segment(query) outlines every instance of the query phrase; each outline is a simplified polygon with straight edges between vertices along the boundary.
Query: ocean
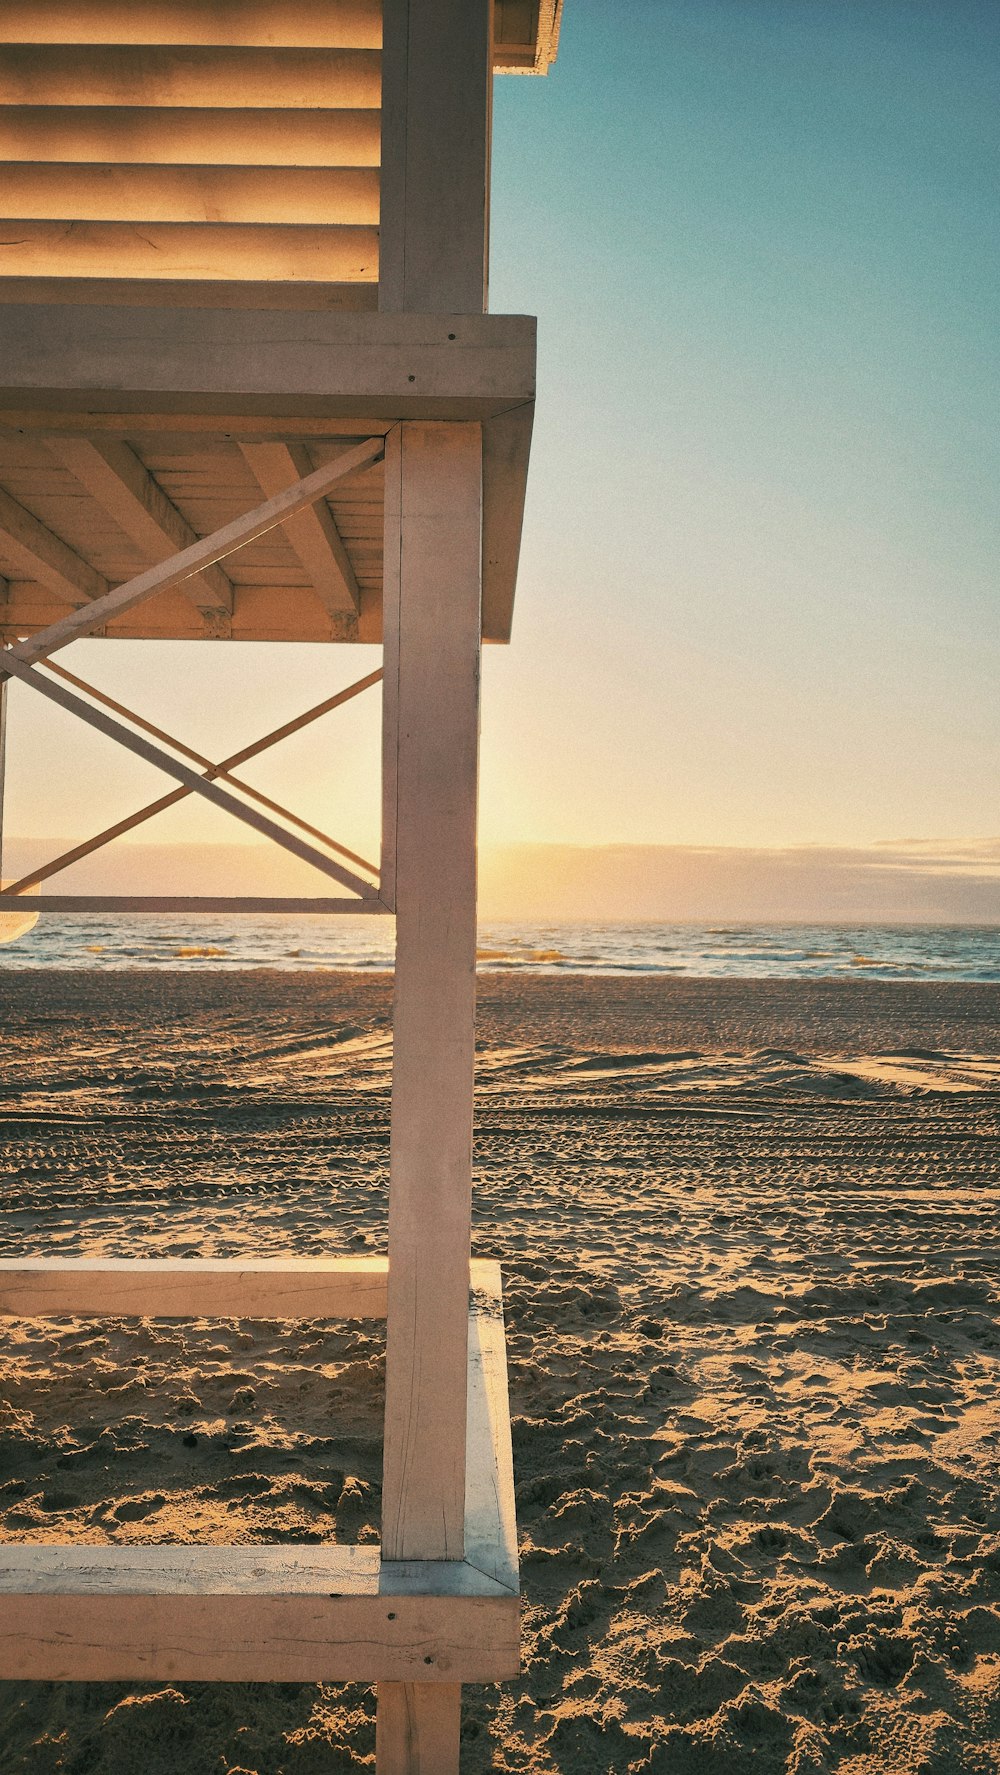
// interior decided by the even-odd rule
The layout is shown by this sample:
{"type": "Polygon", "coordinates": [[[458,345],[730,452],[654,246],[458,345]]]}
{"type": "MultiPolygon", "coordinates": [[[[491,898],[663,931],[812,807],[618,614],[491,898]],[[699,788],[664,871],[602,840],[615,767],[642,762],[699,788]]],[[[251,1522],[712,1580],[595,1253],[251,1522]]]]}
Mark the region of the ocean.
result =
{"type": "MultiPolygon", "coordinates": [[[[527,970],[538,973],[672,974],[698,977],[900,979],[981,982],[1000,981],[1000,927],[945,925],[726,925],[650,923],[523,923],[485,922],[480,930],[479,966],[485,970],[527,970]]],[[[0,968],[169,969],[387,970],[393,965],[393,922],[389,919],[346,916],[74,916],[42,915],[32,932],[0,947],[0,968]]]]}

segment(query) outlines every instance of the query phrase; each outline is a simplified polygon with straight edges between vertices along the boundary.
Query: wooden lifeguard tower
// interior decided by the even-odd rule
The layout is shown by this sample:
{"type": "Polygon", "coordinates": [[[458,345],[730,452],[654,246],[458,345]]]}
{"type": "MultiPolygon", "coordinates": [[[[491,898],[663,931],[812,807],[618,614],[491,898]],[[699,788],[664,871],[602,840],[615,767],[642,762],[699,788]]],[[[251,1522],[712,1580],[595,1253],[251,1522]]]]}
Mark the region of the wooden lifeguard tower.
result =
{"type": "Polygon", "coordinates": [[[387,1258],[217,1262],[16,1261],[0,1263],[0,1311],[10,1314],[388,1316],[382,1544],[371,1546],[122,1547],[11,1545],[0,1549],[0,1677],[57,1680],[357,1681],[378,1684],[378,1775],[453,1775],[459,1764],[460,1683],[506,1679],[518,1669],[518,1579],[500,1280],[496,1264],[470,1261],[471,1120],[474,1041],[478,689],[481,642],[509,639],[534,396],[534,321],[486,313],[491,91],[494,71],[545,72],[556,51],[560,0],[3,0],[0,32],[0,685],[13,677],[160,767],[173,782],[162,800],[68,854],[79,857],[183,794],[199,793],[314,866],[324,878],[322,897],[273,899],[68,896],[44,888],[67,856],[5,888],[8,910],[55,911],[311,911],[396,917],[390,1210],[387,1258]],[[78,637],[382,643],[384,667],[231,758],[209,760],[55,663],[56,652],[78,637]],[[241,762],[381,679],[383,708],[382,855],[370,864],[241,781],[241,762]]]}

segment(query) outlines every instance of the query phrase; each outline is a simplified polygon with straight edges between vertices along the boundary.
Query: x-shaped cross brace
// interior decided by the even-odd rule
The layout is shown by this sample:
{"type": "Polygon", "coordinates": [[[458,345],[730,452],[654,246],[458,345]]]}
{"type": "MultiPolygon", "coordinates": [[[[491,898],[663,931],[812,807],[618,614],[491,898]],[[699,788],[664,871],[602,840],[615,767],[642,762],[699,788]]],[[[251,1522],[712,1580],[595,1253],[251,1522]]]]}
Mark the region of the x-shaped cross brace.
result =
{"type": "Polygon", "coordinates": [[[381,679],[378,671],[217,765],[59,667],[50,667],[62,683],[37,670],[37,665],[69,642],[103,627],[111,618],[217,562],[318,500],[338,480],[381,457],[385,443],[377,437],[351,449],[235,521],[62,618],[24,642],[0,650],[0,676],[15,677],[176,779],[182,787],[1,891],[0,898],[14,897],[191,792],[199,793],[350,890],[359,899],[358,910],[381,908],[378,885],[346,868],[327,853],[332,849],[376,875],[374,867],[232,775],[232,769],[381,679]],[[198,772],[93,704],[101,703],[203,767],[198,772]],[[327,846],[326,853],[258,810],[263,805],[327,846]],[[219,785],[221,776],[258,805],[251,806],[219,785]],[[65,686],[73,682],[94,700],[86,702],[65,686]]]}

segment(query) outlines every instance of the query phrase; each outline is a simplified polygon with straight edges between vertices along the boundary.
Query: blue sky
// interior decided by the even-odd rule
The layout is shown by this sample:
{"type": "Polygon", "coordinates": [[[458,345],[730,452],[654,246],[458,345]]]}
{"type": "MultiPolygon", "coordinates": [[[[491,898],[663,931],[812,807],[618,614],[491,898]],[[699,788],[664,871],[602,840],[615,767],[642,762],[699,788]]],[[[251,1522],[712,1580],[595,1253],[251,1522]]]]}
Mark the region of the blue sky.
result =
{"type": "Polygon", "coordinates": [[[489,667],[500,709],[487,708],[487,782],[505,802],[508,836],[635,839],[725,843],[842,842],[997,830],[997,474],[1000,8],[954,0],[638,0],[627,6],[568,0],[560,58],[548,82],[502,81],[497,92],[492,305],[540,313],[540,393],[530,514],[514,649],[489,667]],[[493,750],[500,725],[524,767],[520,784],[493,750]]]}
{"type": "MultiPolygon", "coordinates": [[[[540,392],[514,645],[488,651],[484,679],[482,835],[487,842],[864,845],[879,840],[983,837],[1000,831],[997,577],[1000,6],[947,0],[567,0],[560,57],[548,80],[501,79],[496,94],[492,307],[540,315],[540,392]]],[[[70,663],[207,750],[254,736],[371,666],[368,651],[81,644],[70,663]]],[[[82,817],[54,739],[91,770],[86,831],[138,804],[162,779],[13,690],[10,831],[79,834],[82,817]]],[[[377,708],[358,706],[255,770],[259,783],[360,848],[373,842],[377,708]]],[[[144,832],[149,840],[238,839],[226,816],[191,803],[144,832]]]]}

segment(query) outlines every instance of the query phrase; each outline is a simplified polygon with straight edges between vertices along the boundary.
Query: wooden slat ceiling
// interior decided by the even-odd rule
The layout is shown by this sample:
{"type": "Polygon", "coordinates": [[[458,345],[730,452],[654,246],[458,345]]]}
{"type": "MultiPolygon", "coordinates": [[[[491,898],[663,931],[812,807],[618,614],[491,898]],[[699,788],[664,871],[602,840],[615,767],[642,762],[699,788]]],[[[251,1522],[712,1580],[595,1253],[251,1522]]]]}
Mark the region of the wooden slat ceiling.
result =
{"type": "MultiPolygon", "coordinates": [[[[9,642],[32,632],[185,545],[184,531],[203,537],[264,501],[269,477],[281,487],[333,458],[356,440],[331,436],[242,443],[213,434],[202,437],[141,432],[97,437],[0,433],[0,638],[9,642]]],[[[108,638],[346,641],[380,640],[384,471],[380,464],[353,474],[297,528],[295,520],[225,559],[221,581],[204,576],[136,607],[107,630],[108,638]]]]}
{"type": "MultiPolygon", "coordinates": [[[[323,285],[347,306],[374,306],[378,275],[381,0],[0,0],[0,279],[100,279],[106,295],[109,280],[323,285]]],[[[497,67],[503,71],[544,72],[556,52],[558,0],[497,0],[497,67]]]]}

